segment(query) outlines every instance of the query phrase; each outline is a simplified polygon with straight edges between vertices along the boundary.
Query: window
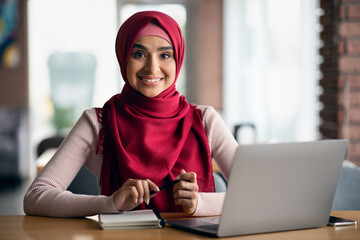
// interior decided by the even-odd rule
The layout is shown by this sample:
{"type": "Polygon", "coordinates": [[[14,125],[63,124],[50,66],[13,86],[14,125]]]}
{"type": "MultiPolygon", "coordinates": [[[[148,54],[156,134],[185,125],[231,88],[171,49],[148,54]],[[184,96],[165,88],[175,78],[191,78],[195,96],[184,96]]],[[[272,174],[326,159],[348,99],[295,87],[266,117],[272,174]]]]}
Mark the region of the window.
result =
{"type": "Polygon", "coordinates": [[[117,30],[116,17],[116,0],[75,0],[28,0],[29,81],[31,145],[32,150],[44,138],[56,134],[56,132],[65,133],[80,116],[83,110],[96,106],[100,107],[113,95],[120,92],[119,69],[114,49],[117,30]],[[66,78],[65,74],[72,77],[69,84],[60,79],[61,84],[57,84],[57,78],[66,78]],[[75,109],[70,109],[74,102],[84,102],[75,109]],[[61,112],[55,120],[54,118],[56,111],[61,112]],[[84,82],[84,73],[91,75],[86,77],[84,82]],[[84,67],[89,69],[85,71],[80,71],[84,67]],[[58,104],[56,108],[54,101],[58,104]]]}
{"type": "MultiPolygon", "coordinates": [[[[317,25],[317,1],[304,0],[226,0],[224,8],[224,97],[224,110],[223,114],[229,126],[241,123],[253,123],[256,127],[257,141],[266,142],[293,141],[312,140],[317,138],[318,113],[317,92],[318,69],[319,59],[317,51],[318,46],[317,25]]],[[[245,135],[243,140],[247,142],[252,139],[247,139],[245,135]]]]}

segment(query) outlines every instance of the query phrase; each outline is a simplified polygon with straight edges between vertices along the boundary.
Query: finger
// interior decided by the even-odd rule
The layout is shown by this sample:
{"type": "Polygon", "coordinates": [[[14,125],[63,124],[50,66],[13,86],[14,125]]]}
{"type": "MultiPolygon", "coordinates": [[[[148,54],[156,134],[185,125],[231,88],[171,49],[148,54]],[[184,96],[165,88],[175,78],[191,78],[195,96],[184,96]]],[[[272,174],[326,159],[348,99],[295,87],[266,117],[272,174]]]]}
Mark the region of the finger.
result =
{"type": "Polygon", "coordinates": [[[149,179],[145,180],[147,181],[150,189],[156,192],[160,191],[159,187],[153,182],[149,179]]]}
{"type": "Polygon", "coordinates": [[[153,182],[149,179],[146,179],[146,186],[144,183],[144,201],[149,205],[150,200],[156,193],[160,191],[159,187],[153,182]]]}
{"type": "Polygon", "coordinates": [[[195,178],[195,182],[186,181],[182,180],[178,182],[178,183],[174,185],[173,190],[174,192],[178,190],[197,191],[196,192],[200,189],[199,188],[197,184],[196,180],[195,178]]]}
{"type": "Polygon", "coordinates": [[[134,187],[135,185],[136,189],[136,190],[138,194],[138,198],[137,199],[138,203],[142,203],[144,198],[144,191],[143,182],[140,180],[136,180],[134,187]]]}
{"type": "Polygon", "coordinates": [[[193,199],[195,200],[183,199],[184,198],[175,200],[175,204],[177,205],[181,205],[185,213],[189,214],[193,214],[195,212],[197,205],[197,200],[193,199]]]}
{"type": "Polygon", "coordinates": [[[196,199],[190,199],[182,198],[178,198],[180,199],[175,199],[175,204],[178,205],[183,205],[181,206],[186,207],[191,208],[196,206],[196,199]]]}
{"type": "Polygon", "coordinates": [[[137,206],[138,204],[139,206],[138,199],[138,192],[135,186],[122,186],[113,196],[113,200],[116,207],[119,211],[126,211],[131,210],[137,206]]]}
{"type": "Polygon", "coordinates": [[[187,173],[183,168],[180,172],[180,174],[175,178],[178,180],[182,180],[187,181],[196,182],[196,178],[197,176],[195,172],[189,172],[187,173]]]}
{"type": "Polygon", "coordinates": [[[121,191],[117,191],[116,195],[115,193],[117,199],[120,199],[121,203],[123,203],[127,201],[127,199],[131,199],[133,202],[133,203],[137,204],[138,198],[138,193],[135,186],[124,186],[119,190],[121,191]]]}
{"type": "Polygon", "coordinates": [[[178,199],[182,198],[187,199],[193,199],[197,198],[197,191],[191,191],[183,190],[179,190],[175,192],[174,193],[173,195],[174,199],[178,199]]]}
{"type": "Polygon", "coordinates": [[[183,169],[182,169],[179,174],[175,179],[176,180],[180,180],[181,178],[181,174],[183,174],[187,172],[183,169]]]}
{"type": "Polygon", "coordinates": [[[139,195],[137,190],[135,186],[130,186],[128,189],[128,191],[132,198],[135,204],[139,203],[138,202],[138,195],[139,195]]]}
{"type": "Polygon", "coordinates": [[[151,180],[147,179],[150,191],[149,194],[150,194],[150,198],[153,198],[151,197],[155,196],[156,193],[160,191],[159,187],[153,182],[151,180]]]}
{"type": "Polygon", "coordinates": [[[196,180],[197,176],[195,172],[190,172],[186,173],[180,174],[180,180],[187,181],[194,183],[196,182],[196,180]]]}
{"type": "Polygon", "coordinates": [[[155,183],[148,179],[144,180],[141,180],[143,193],[143,197],[139,199],[142,203],[142,200],[145,201],[146,204],[149,204],[150,198],[150,189],[151,189],[157,192],[160,191],[160,190],[155,183]]]}
{"type": "Polygon", "coordinates": [[[142,180],[143,186],[144,194],[143,198],[145,203],[148,204],[149,204],[150,194],[149,185],[147,180],[143,181],[142,180]]]}
{"type": "Polygon", "coordinates": [[[130,186],[134,185],[135,180],[130,178],[131,179],[127,179],[122,185],[123,186],[130,186]]]}
{"type": "Polygon", "coordinates": [[[197,183],[192,183],[184,181],[180,181],[180,182],[175,185],[174,184],[173,192],[175,193],[177,191],[182,191],[197,192],[199,191],[199,187],[198,187],[197,183]]]}

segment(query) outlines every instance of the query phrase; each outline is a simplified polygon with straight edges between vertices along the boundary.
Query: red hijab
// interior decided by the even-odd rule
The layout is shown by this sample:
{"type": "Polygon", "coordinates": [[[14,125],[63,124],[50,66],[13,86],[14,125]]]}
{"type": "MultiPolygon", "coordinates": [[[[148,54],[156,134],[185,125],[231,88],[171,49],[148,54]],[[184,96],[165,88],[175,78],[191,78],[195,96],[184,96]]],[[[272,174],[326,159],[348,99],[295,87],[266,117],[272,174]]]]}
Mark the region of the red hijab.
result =
{"type": "MultiPolygon", "coordinates": [[[[212,170],[211,159],[207,137],[201,119],[201,112],[192,105],[187,102],[184,96],[180,96],[175,87],[175,82],[167,89],[154,98],[146,97],[131,87],[127,80],[126,67],[132,48],[140,31],[151,22],[157,24],[168,34],[174,49],[174,56],[176,64],[176,78],[180,71],[184,56],[184,42],[180,27],[172,18],[165,14],[153,11],[146,11],[136,13],[123,23],[118,33],[116,41],[116,52],[125,84],[121,93],[112,97],[101,109],[97,109],[98,118],[103,126],[99,134],[98,153],[103,153],[103,160],[100,181],[101,193],[109,196],[119,189],[124,181],[130,178],[137,179],[149,179],[159,186],[176,178],[179,174],[181,169],[197,173],[197,183],[201,192],[211,192],[215,190],[212,170]]],[[[172,189],[167,189],[160,192],[150,200],[150,205],[163,212],[181,211],[181,207],[174,205],[173,193],[172,189]]],[[[144,209],[143,204],[137,208],[144,209]]]]}

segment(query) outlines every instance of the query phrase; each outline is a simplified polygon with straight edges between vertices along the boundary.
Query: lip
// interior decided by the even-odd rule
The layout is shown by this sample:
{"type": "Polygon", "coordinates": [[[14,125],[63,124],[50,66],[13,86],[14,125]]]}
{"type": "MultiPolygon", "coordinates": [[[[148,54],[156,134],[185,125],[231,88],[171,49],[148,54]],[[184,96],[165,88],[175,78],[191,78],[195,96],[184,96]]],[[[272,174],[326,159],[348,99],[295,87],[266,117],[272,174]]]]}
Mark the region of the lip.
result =
{"type": "Polygon", "coordinates": [[[142,83],[146,85],[152,86],[157,85],[163,80],[165,79],[163,77],[147,76],[142,76],[144,77],[138,76],[138,78],[141,82],[142,83]]]}

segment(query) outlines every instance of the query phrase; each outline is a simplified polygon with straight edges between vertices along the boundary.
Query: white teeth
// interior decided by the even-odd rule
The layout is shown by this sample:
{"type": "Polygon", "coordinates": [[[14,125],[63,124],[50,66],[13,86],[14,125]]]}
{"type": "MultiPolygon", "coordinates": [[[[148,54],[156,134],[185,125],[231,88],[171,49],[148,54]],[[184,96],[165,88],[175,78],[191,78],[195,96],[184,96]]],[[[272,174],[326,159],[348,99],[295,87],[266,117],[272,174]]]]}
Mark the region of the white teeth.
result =
{"type": "Polygon", "coordinates": [[[155,79],[148,79],[142,78],[140,79],[146,82],[150,82],[151,83],[156,82],[161,80],[161,78],[155,79]]]}

